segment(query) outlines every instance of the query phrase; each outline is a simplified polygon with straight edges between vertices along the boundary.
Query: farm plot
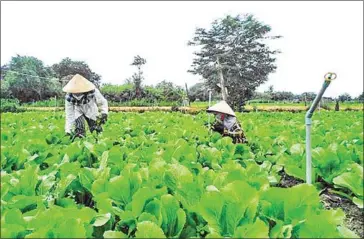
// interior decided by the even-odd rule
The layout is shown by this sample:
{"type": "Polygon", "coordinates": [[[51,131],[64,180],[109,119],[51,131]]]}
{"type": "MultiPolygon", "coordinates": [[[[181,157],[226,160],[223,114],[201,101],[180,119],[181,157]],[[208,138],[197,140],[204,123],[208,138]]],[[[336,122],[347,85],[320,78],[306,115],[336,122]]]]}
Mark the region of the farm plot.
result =
{"type": "Polygon", "coordinates": [[[222,138],[219,134],[207,132],[207,114],[190,115],[179,113],[153,112],[139,113],[111,113],[104,132],[99,136],[88,134],[86,139],[73,142],[63,135],[64,117],[61,112],[46,112],[40,113],[29,112],[18,114],[3,113],[1,123],[1,236],[5,238],[133,238],[195,237],[302,238],[350,238],[363,235],[363,225],[354,227],[346,218],[345,212],[340,208],[329,210],[319,196],[336,193],[348,199],[360,215],[363,205],[363,131],[362,112],[325,112],[315,115],[312,138],[315,185],[297,184],[304,178],[305,168],[304,132],[303,114],[283,113],[262,113],[238,114],[249,140],[249,145],[233,145],[230,138],[222,138]],[[296,179],[291,188],[284,188],[282,182],[287,176],[296,179]]]}

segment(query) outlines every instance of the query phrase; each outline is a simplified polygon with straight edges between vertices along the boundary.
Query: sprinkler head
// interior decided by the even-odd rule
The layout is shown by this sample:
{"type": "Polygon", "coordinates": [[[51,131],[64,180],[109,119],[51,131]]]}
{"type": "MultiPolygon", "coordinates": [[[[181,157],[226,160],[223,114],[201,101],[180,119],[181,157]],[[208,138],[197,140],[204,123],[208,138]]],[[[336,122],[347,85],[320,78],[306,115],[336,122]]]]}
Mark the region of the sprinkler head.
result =
{"type": "Polygon", "coordinates": [[[324,77],[326,82],[327,80],[329,82],[336,79],[337,77],[336,73],[335,73],[330,72],[326,73],[324,77]]]}

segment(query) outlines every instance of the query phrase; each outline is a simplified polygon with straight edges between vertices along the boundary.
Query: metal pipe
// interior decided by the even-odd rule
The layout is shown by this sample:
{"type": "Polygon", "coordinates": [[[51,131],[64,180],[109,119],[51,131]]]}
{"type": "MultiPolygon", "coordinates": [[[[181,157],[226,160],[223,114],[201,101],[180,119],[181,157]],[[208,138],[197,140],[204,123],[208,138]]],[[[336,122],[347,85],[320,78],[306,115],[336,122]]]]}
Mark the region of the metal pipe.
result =
{"type": "Polygon", "coordinates": [[[308,184],[312,184],[312,167],[311,148],[311,130],[312,118],[313,114],[319,103],[324,93],[330,84],[332,80],[336,79],[337,75],[334,73],[330,73],[330,72],[324,75],[325,80],[322,87],[320,91],[315,98],[311,106],[307,112],[305,116],[306,132],[306,183],[308,184]]]}

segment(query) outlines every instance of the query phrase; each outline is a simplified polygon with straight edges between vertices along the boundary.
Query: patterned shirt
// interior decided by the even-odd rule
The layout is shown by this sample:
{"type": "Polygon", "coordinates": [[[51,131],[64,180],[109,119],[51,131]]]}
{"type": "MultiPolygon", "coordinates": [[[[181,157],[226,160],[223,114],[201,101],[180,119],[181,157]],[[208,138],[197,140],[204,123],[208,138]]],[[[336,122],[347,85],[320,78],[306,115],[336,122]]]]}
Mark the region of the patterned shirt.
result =
{"type": "Polygon", "coordinates": [[[96,88],[94,91],[83,94],[81,96],[77,96],[72,94],[66,94],[65,107],[66,116],[65,131],[66,133],[70,133],[73,125],[76,119],[83,115],[88,118],[96,121],[97,116],[99,115],[98,108],[99,107],[102,114],[108,114],[108,103],[106,99],[102,96],[101,92],[96,88]]]}

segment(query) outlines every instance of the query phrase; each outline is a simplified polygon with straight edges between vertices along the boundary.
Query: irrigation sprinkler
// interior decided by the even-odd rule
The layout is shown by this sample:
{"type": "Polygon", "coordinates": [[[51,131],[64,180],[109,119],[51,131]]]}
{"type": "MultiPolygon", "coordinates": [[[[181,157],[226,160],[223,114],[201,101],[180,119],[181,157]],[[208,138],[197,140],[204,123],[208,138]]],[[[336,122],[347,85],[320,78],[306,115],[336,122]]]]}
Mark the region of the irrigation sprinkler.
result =
{"type": "Polygon", "coordinates": [[[312,118],[313,114],[319,103],[324,93],[330,84],[332,80],[336,79],[337,75],[334,73],[329,72],[325,74],[324,78],[324,82],[320,91],[315,98],[311,106],[307,112],[305,116],[306,132],[306,183],[308,184],[312,184],[312,168],[311,147],[311,130],[312,118]]]}

